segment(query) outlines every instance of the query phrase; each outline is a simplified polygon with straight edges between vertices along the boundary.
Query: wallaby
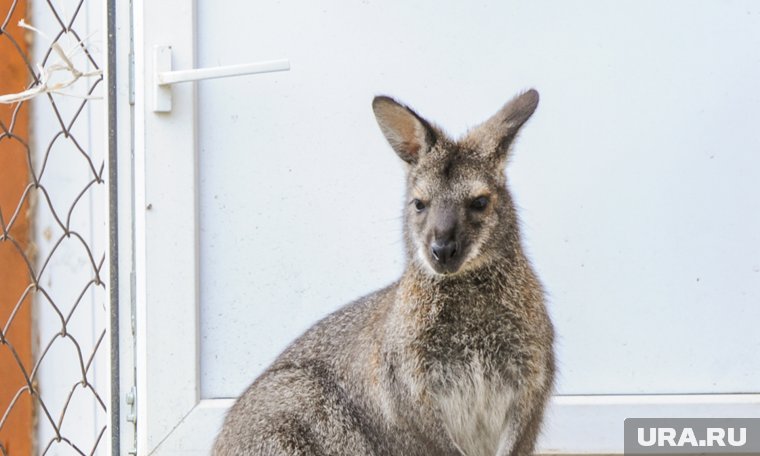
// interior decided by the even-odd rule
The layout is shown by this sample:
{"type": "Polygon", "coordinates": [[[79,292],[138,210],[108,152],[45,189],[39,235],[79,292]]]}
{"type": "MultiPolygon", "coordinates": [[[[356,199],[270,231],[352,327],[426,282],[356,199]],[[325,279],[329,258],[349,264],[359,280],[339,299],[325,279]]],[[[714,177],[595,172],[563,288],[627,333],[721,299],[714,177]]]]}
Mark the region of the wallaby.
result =
{"type": "Polygon", "coordinates": [[[391,285],[355,301],[321,320],[290,345],[238,400],[228,414],[213,451],[215,455],[324,456],[396,455],[403,456],[459,455],[476,456],[531,455],[554,379],[553,328],[545,308],[543,288],[523,251],[515,208],[506,184],[505,166],[516,134],[537,108],[539,96],[533,89],[512,99],[495,115],[457,141],[401,103],[383,95],[375,98],[372,106],[381,131],[407,167],[407,203],[403,211],[406,266],[402,277],[391,285]]]}

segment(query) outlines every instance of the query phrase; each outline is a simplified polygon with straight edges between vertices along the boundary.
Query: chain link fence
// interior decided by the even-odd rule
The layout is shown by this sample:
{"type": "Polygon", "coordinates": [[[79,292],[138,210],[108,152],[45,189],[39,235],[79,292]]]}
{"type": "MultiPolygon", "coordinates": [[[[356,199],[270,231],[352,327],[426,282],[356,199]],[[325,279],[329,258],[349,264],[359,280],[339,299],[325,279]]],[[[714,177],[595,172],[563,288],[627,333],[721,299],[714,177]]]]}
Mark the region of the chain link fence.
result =
{"type": "Polygon", "coordinates": [[[103,36],[98,7],[93,1],[71,1],[3,0],[0,4],[0,456],[58,454],[88,455],[105,453],[107,448],[108,398],[108,298],[105,285],[107,237],[106,224],[105,143],[99,135],[104,123],[102,53],[95,39],[103,36]]]}

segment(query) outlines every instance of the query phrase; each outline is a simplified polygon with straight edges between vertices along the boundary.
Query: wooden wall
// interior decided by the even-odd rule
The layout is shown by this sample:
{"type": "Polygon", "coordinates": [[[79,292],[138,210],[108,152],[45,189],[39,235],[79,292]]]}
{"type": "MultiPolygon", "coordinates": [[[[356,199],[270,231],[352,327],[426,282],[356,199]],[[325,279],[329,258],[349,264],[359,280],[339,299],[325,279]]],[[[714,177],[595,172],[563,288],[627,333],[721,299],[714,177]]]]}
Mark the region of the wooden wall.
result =
{"type": "MultiPolygon", "coordinates": [[[[29,199],[21,197],[31,180],[28,159],[29,123],[28,102],[19,107],[15,105],[0,104],[0,211],[2,218],[0,229],[0,332],[0,421],[0,451],[0,456],[4,452],[11,456],[31,455],[33,446],[34,404],[19,364],[30,374],[33,367],[32,346],[32,304],[31,293],[32,273],[24,256],[32,256],[30,238],[29,199]],[[19,214],[11,223],[11,219],[15,213],[19,214]]],[[[26,54],[28,50],[25,31],[17,26],[18,21],[25,16],[27,9],[27,0],[19,0],[14,8],[11,1],[1,0],[0,5],[0,21],[5,19],[10,9],[15,9],[0,37],[0,94],[15,93],[25,89],[29,81],[29,72],[19,51],[26,54]]]]}

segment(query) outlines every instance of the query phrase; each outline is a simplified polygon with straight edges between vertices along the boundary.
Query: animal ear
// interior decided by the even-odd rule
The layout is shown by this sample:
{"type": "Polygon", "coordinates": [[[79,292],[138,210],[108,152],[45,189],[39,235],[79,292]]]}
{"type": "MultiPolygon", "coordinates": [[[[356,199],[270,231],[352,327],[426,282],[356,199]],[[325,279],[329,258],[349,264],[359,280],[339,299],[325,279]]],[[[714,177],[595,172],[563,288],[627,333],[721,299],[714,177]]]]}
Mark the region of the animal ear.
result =
{"type": "Polygon", "coordinates": [[[495,114],[489,119],[469,132],[466,136],[466,140],[476,146],[479,151],[487,156],[492,156],[502,160],[506,158],[510,147],[520,129],[536,110],[539,100],[539,95],[536,90],[531,89],[526,92],[518,95],[508,102],[495,114]]]}
{"type": "Polygon", "coordinates": [[[416,163],[420,156],[425,153],[434,145],[436,137],[434,130],[431,125],[412,110],[404,105],[387,96],[376,96],[372,104],[373,110],[380,129],[395,152],[406,162],[412,164],[416,163]]]}

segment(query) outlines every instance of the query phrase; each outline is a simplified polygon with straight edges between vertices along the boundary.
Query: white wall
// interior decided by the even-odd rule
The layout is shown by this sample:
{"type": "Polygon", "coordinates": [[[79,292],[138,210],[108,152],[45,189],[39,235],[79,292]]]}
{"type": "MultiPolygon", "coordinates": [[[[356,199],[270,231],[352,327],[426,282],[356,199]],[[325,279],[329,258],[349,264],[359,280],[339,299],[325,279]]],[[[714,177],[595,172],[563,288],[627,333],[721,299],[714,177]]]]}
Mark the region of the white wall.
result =
{"type": "MultiPolygon", "coordinates": [[[[83,379],[77,346],[68,338],[57,337],[40,364],[37,379],[42,398],[57,425],[67,401],[71,397],[60,426],[61,435],[87,455],[92,450],[108,417],[90,390],[75,385],[83,379]]],[[[40,96],[32,101],[32,143],[37,174],[48,157],[41,182],[48,191],[53,208],[65,224],[72,203],[94,176],[89,164],[70,140],[60,135],[47,155],[48,145],[62,128],[47,96],[40,96]]],[[[60,243],[42,276],[41,283],[65,317],[71,312],[86,285],[94,276],[90,258],[79,240],[72,236],[60,243]]],[[[66,328],[78,343],[83,361],[87,363],[102,332],[107,326],[107,294],[102,286],[92,284],[82,296],[66,328]]],[[[71,212],[70,229],[80,234],[90,247],[99,267],[106,247],[105,212],[106,184],[94,184],[71,212]]],[[[73,125],[72,136],[93,161],[96,174],[100,173],[105,155],[103,147],[104,108],[102,99],[89,102],[73,125]]],[[[105,43],[102,25],[103,6],[97,1],[86,1],[72,26],[86,42],[99,65],[104,61],[105,43]]],[[[38,269],[52,251],[63,234],[42,194],[38,194],[34,224],[34,237],[37,248],[38,269]]],[[[61,331],[61,321],[51,305],[38,292],[35,304],[38,358],[56,334],[61,331]]],[[[108,404],[108,335],[99,346],[87,376],[104,403],[108,404]]],[[[60,28],[46,1],[32,1],[28,22],[51,37],[55,37],[60,28]]],[[[42,452],[56,435],[44,411],[38,407],[37,431],[38,451],[42,452]]],[[[52,95],[62,118],[67,127],[82,102],[81,98],[52,95]]],[[[68,23],[79,2],[73,1],[59,1],[54,4],[62,19],[68,23]]],[[[34,62],[41,62],[50,43],[46,38],[35,35],[33,49],[34,62]]],[[[52,445],[46,454],[71,455],[80,454],[63,441],[52,445]]],[[[78,82],[68,89],[68,93],[86,95],[95,78],[78,82]]],[[[76,48],[76,39],[65,35],[60,41],[65,51],[76,48]]],[[[96,454],[104,454],[110,442],[107,432],[98,444],[96,454]]],[[[80,52],[72,59],[79,69],[91,69],[80,52]]],[[[93,94],[102,97],[106,86],[102,81],[93,94]]],[[[103,267],[100,278],[107,282],[107,268],[103,267]]],[[[58,58],[52,57],[48,64],[57,62],[58,58]]]]}
{"type": "Polygon", "coordinates": [[[285,57],[293,61],[290,73],[205,82],[199,85],[202,397],[236,397],[288,342],[324,314],[395,279],[402,270],[399,215],[402,202],[402,167],[378,131],[369,106],[373,95],[383,92],[400,98],[456,135],[486,118],[519,90],[536,86],[543,101],[517,143],[508,175],[521,210],[527,248],[549,291],[551,312],[557,327],[561,394],[629,394],[757,392],[760,381],[760,335],[755,328],[760,316],[760,132],[756,126],[760,113],[760,7],[749,1],[419,2],[238,2],[233,11],[205,0],[198,3],[199,67],[285,57]]]}

